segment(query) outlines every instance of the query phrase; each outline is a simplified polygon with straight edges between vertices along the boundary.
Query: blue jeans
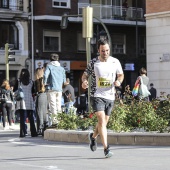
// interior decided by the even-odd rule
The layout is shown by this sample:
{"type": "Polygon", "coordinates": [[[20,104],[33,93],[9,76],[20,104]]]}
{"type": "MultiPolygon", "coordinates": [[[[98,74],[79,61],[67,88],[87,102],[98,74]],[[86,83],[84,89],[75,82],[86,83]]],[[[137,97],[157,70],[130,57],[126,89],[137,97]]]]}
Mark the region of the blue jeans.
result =
{"type": "Polygon", "coordinates": [[[75,102],[74,100],[73,102],[72,101],[65,103],[66,111],[67,115],[68,113],[70,108],[73,107],[73,106],[75,102]]]}

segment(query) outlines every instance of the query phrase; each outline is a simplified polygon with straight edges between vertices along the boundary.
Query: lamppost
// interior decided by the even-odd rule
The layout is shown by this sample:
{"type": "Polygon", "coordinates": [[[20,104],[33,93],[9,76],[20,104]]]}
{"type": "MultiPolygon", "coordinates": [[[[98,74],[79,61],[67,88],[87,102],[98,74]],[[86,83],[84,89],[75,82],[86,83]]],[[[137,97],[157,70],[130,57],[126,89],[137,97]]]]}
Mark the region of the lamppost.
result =
{"type": "Polygon", "coordinates": [[[92,53],[93,55],[91,56],[95,56],[97,53],[96,43],[97,41],[97,37],[96,33],[93,33],[93,36],[90,41],[92,48],[92,53]]]}
{"type": "Polygon", "coordinates": [[[137,0],[136,1],[136,17],[135,15],[136,23],[136,58],[138,58],[138,19],[137,21],[138,17],[137,19],[138,12],[137,7],[137,0]]]}
{"type": "Polygon", "coordinates": [[[107,33],[103,30],[102,29],[99,33],[100,38],[106,39],[107,37],[107,33]]]}

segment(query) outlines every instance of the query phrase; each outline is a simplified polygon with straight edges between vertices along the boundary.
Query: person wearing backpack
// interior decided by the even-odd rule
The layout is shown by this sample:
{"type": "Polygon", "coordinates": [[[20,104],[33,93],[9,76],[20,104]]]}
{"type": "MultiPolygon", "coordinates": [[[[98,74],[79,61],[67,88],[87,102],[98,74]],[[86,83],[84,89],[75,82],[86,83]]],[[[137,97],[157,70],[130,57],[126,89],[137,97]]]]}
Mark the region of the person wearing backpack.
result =
{"type": "Polygon", "coordinates": [[[71,106],[72,108],[75,102],[75,94],[74,89],[70,83],[70,79],[68,78],[66,78],[66,82],[63,89],[63,93],[64,101],[67,115],[69,112],[69,108],[70,110],[71,106]]]}
{"type": "Polygon", "coordinates": [[[12,108],[14,101],[14,99],[12,91],[8,80],[5,79],[5,81],[4,79],[0,88],[1,104],[3,119],[3,130],[10,129],[12,129],[12,121],[11,114],[12,108]],[[7,126],[7,122],[6,117],[7,117],[9,125],[9,129],[7,126]]]}

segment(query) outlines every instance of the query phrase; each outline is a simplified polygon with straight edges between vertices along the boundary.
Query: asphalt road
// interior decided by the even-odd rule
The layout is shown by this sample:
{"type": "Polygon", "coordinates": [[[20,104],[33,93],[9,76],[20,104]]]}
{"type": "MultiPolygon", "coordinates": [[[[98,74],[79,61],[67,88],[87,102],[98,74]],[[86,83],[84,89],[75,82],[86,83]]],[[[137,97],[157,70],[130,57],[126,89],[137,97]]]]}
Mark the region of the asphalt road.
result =
{"type": "Polygon", "coordinates": [[[67,143],[55,142],[44,140],[41,136],[33,138],[29,136],[25,138],[19,138],[19,130],[11,131],[6,131],[0,130],[0,170],[64,170],[170,170],[170,147],[146,146],[117,146],[111,145],[111,149],[114,153],[113,157],[109,158],[104,158],[103,148],[100,144],[96,152],[90,152],[88,144],[67,143]]]}

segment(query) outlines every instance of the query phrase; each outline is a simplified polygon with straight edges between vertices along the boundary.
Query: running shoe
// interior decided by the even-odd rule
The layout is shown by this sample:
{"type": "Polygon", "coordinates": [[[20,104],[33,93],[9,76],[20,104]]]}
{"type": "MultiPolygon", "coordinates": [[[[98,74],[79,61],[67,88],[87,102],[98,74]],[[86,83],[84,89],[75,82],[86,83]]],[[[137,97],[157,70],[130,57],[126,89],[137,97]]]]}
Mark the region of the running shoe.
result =
{"type": "Polygon", "coordinates": [[[106,158],[109,158],[113,156],[113,153],[110,151],[109,146],[108,144],[108,146],[105,150],[104,148],[104,153],[106,158]]]}
{"type": "Polygon", "coordinates": [[[90,132],[89,135],[90,146],[89,144],[91,151],[94,151],[92,152],[96,151],[97,147],[97,143],[95,139],[96,138],[91,137],[93,136],[93,133],[90,132]]]}

